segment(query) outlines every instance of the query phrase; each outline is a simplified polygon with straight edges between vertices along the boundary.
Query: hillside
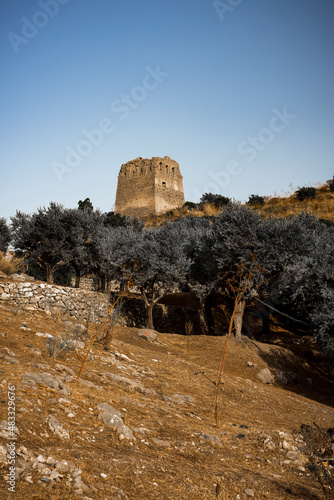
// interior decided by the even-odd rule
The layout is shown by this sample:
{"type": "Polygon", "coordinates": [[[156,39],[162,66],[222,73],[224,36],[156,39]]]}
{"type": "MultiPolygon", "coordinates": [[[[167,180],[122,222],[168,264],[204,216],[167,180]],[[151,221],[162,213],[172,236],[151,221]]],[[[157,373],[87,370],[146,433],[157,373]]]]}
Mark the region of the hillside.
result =
{"type": "MultiPolygon", "coordinates": [[[[220,396],[220,423],[217,429],[214,414],[216,376],[220,353],[226,339],[221,337],[171,335],[167,333],[139,337],[135,328],[118,327],[109,346],[94,345],[72,399],[70,393],[95,330],[93,324],[81,343],[62,358],[54,359],[47,354],[46,340],[49,334],[56,337],[62,334],[64,326],[61,321],[36,312],[22,310],[18,313],[8,305],[0,305],[0,368],[2,372],[2,414],[0,450],[1,485],[0,498],[9,499],[15,496],[7,490],[8,465],[4,454],[8,443],[7,419],[8,387],[16,394],[16,460],[17,474],[15,499],[120,499],[125,500],[152,499],[256,499],[285,500],[324,499],[320,484],[308,465],[309,454],[301,433],[301,425],[315,423],[326,430],[333,425],[334,385],[316,364],[312,365],[283,345],[266,344],[244,337],[241,343],[230,340],[220,396]],[[276,379],[267,384],[260,381],[257,374],[266,367],[276,379]]],[[[333,451],[330,444],[320,451],[325,470],[333,474],[333,461],[327,461],[333,451]]]]}
{"type": "MultiPolygon", "coordinates": [[[[308,198],[300,202],[295,193],[297,189],[292,189],[290,193],[284,193],[280,195],[264,197],[266,201],[263,205],[252,205],[251,207],[256,210],[265,218],[273,217],[277,218],[282,217],[289,217],[304,212],[311,213],[319,218],[334,222],[334,192],[331,192],[328,183],[317,186],[315,198],[308,198]]],[[[218,215],[222,209],[211,204],[205,204],[201,207],[190,208],[186,207],[175,209],[161,216],[151,216],[146,219],[146,223],[147,227],[153,227],[161,225],[167,220],[175,220],[187,216],[198,217],[218,215]]]]}

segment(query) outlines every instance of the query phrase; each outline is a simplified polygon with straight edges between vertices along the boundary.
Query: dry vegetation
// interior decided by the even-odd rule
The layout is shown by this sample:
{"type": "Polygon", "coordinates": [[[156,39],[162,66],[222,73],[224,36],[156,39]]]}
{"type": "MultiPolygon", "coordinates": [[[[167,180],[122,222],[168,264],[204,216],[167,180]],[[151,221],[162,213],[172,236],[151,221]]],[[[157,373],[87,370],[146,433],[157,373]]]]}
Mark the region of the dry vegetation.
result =
{"type": "Polygon", "coordinates": [[[0,271],[8,276],[9,276],[20,271],[24,273],[25,267],[22,259],[17,258],[13,255],[12,254],[6,255],[2,252],[0,252],[0,271]]]}
{"type": "MultiPolygon", "coordinates": [[[[310,198],[303,201],[299,201],[295,193],[297,188],[291,188],[291,192],[285,192],[279,195],[269,197],[265,197],[266,201],[264,205],[253,205],[252,208],[260,213],[265,218],[273,217],[277,218],[282,217],[289,217],[304,212],[311,213],[319,218],[329,220],[334,222],[334,194],[327,184],[318,184],[315,199],[310,198]]],[[[186,207],[176,209],[159,216],[150,216],[145,223],[148,228],[160,226],[167,221],[173,221],[187,216],[194,217],[214,216],[219,214],[223,210],[211,204],[204,204],[202,208],[190,209],[186,207]]]]}
{"type": "Polygon", "coordinates": [[[298,200],[295,194],[271,197],[266,202],[263,206],[256,206],[254,207],[264,218],[273,217],[290,217],[296,214],[303,212],[311,213],[319,218],[334,221],[334,193],[331,193],[329,188],[326,184],[317,188],[315,199],[310,198],[303,201],[298,200]]]}

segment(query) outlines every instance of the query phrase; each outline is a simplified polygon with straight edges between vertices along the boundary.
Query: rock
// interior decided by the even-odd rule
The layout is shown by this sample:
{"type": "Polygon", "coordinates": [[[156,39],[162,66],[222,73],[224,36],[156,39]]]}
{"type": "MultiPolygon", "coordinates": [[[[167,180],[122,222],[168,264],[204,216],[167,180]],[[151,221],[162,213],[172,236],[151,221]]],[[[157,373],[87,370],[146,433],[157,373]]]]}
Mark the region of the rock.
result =
{"type": "Polygon", "coordinates": [[[245,489],[244,492],[248,497],[254,497],[254,491],[251,489],[245,489]]]}
{"type": "Polygon", "coordinates": [[[107,403],[101,403],[97,405],[97,406],[101,412],[102,412],[100,417],[107,426],[109,421],[112,417],[116,416],[121,419],[123,419],[123,414],[119,411],[107,403]]]}
{"type": "Polygon", "coordinates": [[[48,419],[48,425],[51,431],[55,433],[56,435],[62,439],[69,439],[70,437],[69,433],[62,426],[59,422],[54,416],[50,415],[48,419]]]}
{"type": "Polygon", "coordinates": [[[288,381],[284,372],[282,371],[278,371],[277,373],[276,371],[275,377],[276,381],[282,385],[287,385],[288,381]]]}
{"type": "Polygon", "coordinates": [[[52,335],[45,332],[36,332],[36,334],[35,335],[40,337],[49,338],[53,338],[53,336],[52,335]]]}
{"type": "Polygon", "coordinates": [[[34,281],[34,278],[25,274],[21,274],[15,273],[11,275],[10,274],[10,278],[15,281],[27,282],[28,281],[34,281]]]}
{"type": "Polygon", "coordinates": [[[61,460],[61,461],[56,463],[55,467],[57,471],[61,474],[64,474],[69,471],[69,467],[70,469],[68,462],[65,460],[61,460]]]}
{"type": "Polygon", "coordinates": [[[265,439],[264,443],[264,447],[269,450],[273,450],[277,447],[276,446],[272,441],[270,437],[269,437],[265,439]]]}
{"type": "Polygon", "coordinates": [[[297,451],[296,451],[291,450],[287,452],[286,457],[287,459],[292,460],[298,460],[300,457],[300,453],[297,451]]]}
{"type": "Polygon", "coordinates": [[[196,401],[195,400],[192,396],[186,395],[177,394],[173,394],[172,397],[175,400],[180,403],[187,403],[192,404],[196,401]]]}
{"type": "Polygon", "coordinates": [[[200,439],[208,442],[213,446],[222,446],[222,444],[220,438],[216,435],[210,435],[206,433],[201,433],[200,435],[200,439]]]}
{"type": "Polygon", "coordinates": [[[148,341],[155,341],[157,337],[158,333],[153,330],[149,329],[137,329],[136,332],[137,336],[144,338],[148,341]]]}
{"type": "Polygon", "coordinates": [[[50,475],[50,477],[49,475],[50,479],[56,480],[57,479],[60,477],[60,473],[56,470],[53,470],[50,475]]]}
{"type": "Polygon", "coordinates": [[[110,489],[113,490],[113,498],[116,500],[129,500],[129,498],[124,491],[124,490],[114,486],[110,486],[110,489]]]}
{"type": "Polygon", "coordinates": [[[157,392],[151,389],[148,389],[141,384],[141,383],[128,378],[121,375],[108,373],[104,373],[102,374],[107,376],[113,381],[120,384],[133,391],[136,391],[143,394],[148,395],[157,396],[157,392]]]}
{"type": "Polygon", "coordinates": [[[171,447],[171,443],[169,441],[165,440],[161,440],[157,438],[152,438],[152,441],[159,446],[164,447],[169,447],[169,448],[171,447]]]}
{"type": "Polygon", "coordinates": [[[285,450],[291,450],[292,448],[292,447],[291,443],[287,442],[289,441],[283,440],[282,444],[282,448],[285,450]]]}
{"type": "Polygon", "coordinates": [[[257,377],[262,383],[266,384],[270,384],[274,382],[274,378],[271,372],[268,368],[265,368],[261,370],[260,371],[257,375],[257,377]]]}
{"type": "Polygon", "coordinates": [[[48,373],[25,373],[22,377],[22,381],[31,383],[42,384],[48,387],[58,391],[62,394],[66,396],[70,394],[68,389],[62,381],[56,377],[48,373]]]}
{"type": "Polygon", "coordinates": [[[128,426],[123,423],[123,417],[122,413],[117,410],[107,403],[101,403],[97,405],[101,412],[100,417],[105,424],[109,427],[118,432],[119,435],[123,435],[127,440],[134,439],[133,431],[128,426]]]}

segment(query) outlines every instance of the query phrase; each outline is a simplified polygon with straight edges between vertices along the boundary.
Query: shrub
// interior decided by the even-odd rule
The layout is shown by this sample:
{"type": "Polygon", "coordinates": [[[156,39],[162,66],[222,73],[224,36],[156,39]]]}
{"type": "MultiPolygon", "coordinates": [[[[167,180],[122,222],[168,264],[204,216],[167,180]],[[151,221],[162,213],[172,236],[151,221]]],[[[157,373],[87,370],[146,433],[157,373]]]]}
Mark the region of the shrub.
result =
{"type": "Polygon", "coordinates": [[[247,204],[252,206],[255,205],[259,205],[263,206],[265,203],[265,199],[263,196],[257,195],[252,194],[249,198],[247,204]]]}
{"type": "Polygon", "coordinates": [[[189,209],[195,209],[199,206],[195,203],[190,201],[186,201],[184,205],[183,206],[183,207],[187,207],[189,209]]]}
{"type": "Polygon", "coordinates": [[[333,192],[334,194],[334,177],[333,175],[333,179],[329,184],[330,192],[333,192]]]}
{"type": "Polygon", "coordinates": [[[219,194],[206,193],[201,197],[200,202],[202,204],[211,204],[218,208],[218,207],[222,207],[227,205],[231,202],[230,198],[223,196],[219,194]]]}
{"type": "Polygon", "coordinates": [[[17,258],[12,255],[10,255],[6,256],[3,252],[0,252],[0,271],[7,275],[11,275],[18,272],[19,271],[24,271],[25,267],[22,259],[17,258]]]}
{"type": "Polygon", "coordinates": [[[297,198],[299,201],[303,201],[308,198],[310,198],[314,199],[316,195],[316,188],[312,187],[302,187],[297,190],[295,194],[296,194],[297,198]]]}

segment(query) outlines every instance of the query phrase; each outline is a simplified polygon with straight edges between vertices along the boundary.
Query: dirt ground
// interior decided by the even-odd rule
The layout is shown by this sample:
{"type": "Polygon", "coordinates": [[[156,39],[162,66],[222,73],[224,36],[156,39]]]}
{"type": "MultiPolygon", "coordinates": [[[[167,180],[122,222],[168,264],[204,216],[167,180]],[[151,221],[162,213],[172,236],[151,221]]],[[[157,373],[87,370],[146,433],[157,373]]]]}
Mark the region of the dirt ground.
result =
{"type": "MultiPolygon", "coordinates": [[[[323,499],[322,488],[308,467],[303,453],[300,460],[287,459],[285,450],[280,447],[284,433],[291,436],[291,445],[298,446],[301,425],[314,423],[326,429],[334,425],[334,384],[320,367],[295,352],[300,348],[294,344],[294,351],[281,346],[278,333],[271,336],[271,345],[243,337],[242,343],[230,338],[219,398],[219,424],[217,428],[214,410],[215,406],[217,368],[226,337],[185,336],[162,333],[152,342],[137,336],[135,328],[117,327],[107,351],[103,345],[95,344],[92,349],[93,355],[86,363],[72,399],[45,385],[32,385],[21,381],[24,373],[49,373],[60,378],[71,391],[94,332],[93,327],[87,335],[86,347],[69,352],[62,358],[54,359],[47,354],[46,338],[35,334],[40,332],[58,336],[64,331],[64,324],[59,320],[29,311],[14,312],[10,307],[1,305],[0,310],[0,367],[2,383],[0,396],[1,420],[7,420],[8,384],[15,386],[16,402],[16,424],[19,430],[16,449],[23,446],[35,456],[52,457],[57,461],[64,460],[82,470],[82,480],[89,488],[81,498],[142,500],[159,499],[265,499],[276,500],[323,499]],[[97,405],[107,402],[124,415],[124,422],[133,432],[134,439],[120,439],[119,434],[103,423],[97,405]],[[285,385],[262,383],[256,376],[262,368],[268,368],[274,373],[279,370],[296,373],[295,382],[285,385]],[[55,416],[70,435],[70,439],[62,439],[49,430],[47,420],[49,415],[55,416]],[[117,374],[140,383],[146,390],[138,390],[129,385],[115,382],[108,374],[117,374]]],[[[5,477],[8,472],[8,464],[2,461],[0,473],[0,499],[71,499],[78,498],[65,476],[56,481],[42,482],[36,469],[26,469],[17,480],[15,493],[9,492],[5,477]]],[[[0,445],[6,447],[6,438],[0,438],[0,445]]],[[[286,333],[285,344],[290,340],[286,333]]]]}

